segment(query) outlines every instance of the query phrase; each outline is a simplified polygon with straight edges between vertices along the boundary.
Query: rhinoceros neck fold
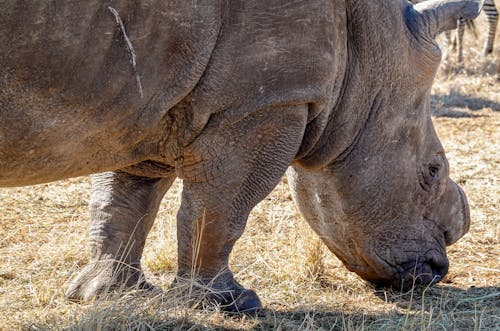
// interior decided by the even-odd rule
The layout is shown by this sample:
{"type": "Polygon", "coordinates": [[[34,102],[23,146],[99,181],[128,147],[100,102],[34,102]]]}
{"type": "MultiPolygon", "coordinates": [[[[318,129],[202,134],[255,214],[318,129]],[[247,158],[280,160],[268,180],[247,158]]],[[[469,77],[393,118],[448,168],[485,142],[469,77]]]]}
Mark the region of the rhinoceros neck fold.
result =
{"type": "Polygon", "coordinates": [[[387,50],[387,45],[395,44],[394,40],[388,42],[396,29],[402,29],[395,22],[401,21],[399,8],[385,8],[379,4],[384,1],[354,1],[346,1],[347,23],[347,65],[337,102],[327,112],[310,123],[308,130],[317,132],[317,122],[322,121],[321,129],[315,144],[308,151],[297,158],[296,163],[311,169],[319,169],[347,155],[362,133],[374,110],[380,109],[387,95],[391,93],[390,85],[393,80],[389,75],[396,70],[388,69],[393,65],[390,60],[392,51],[396,57],[397,49],[387,50]]]}

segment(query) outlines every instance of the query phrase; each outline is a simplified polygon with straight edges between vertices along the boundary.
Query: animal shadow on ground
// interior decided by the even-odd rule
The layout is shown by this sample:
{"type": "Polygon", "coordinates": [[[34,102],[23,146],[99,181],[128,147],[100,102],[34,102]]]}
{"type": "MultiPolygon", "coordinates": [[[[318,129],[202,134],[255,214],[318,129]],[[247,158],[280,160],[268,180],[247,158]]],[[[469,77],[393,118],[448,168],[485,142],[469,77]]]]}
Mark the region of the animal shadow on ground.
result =
{"type": "Polygon", "coordinates": [[[480,117],[483,115],[474,114],[473,112],[481,110],[485,108],[489,108],[496,112],[500,112],[500,103],[488,99],[462,94],[453,90],[450,94],[435,94],[431,95],[431,110],[433,116],[440,117],[463,118],[463,117],[470,118],[480,117]]]}
{"type": "MultiPolygon", "coordinates": [[[[405,314],[393,311],[385,313],[346,312],[339,310],[333,310],[327,307],[317,306],[299,308],[292,310],[284,310],[264,309],[259,312],[257,316],[235,315],[229,315],[207,311],[200,313],[194,312],[180,316],[156,316],[152,314],[142,314],[133,321],[130,316],[122,316],[116,315],[105,309],[93,311],[94,319],[87,315],[62,328],[64,330],[195,330],[215,330],[219,331],[246,330],[355,330],[361,329],[365,326],[379,330],[398,329],[404,328],[404,322],[405,314]]],[[[54,324],[50,322],[46,324],[37,322],[26,325],[22,330],[52,330],[54,324]]]]}
{"type": "MultiPolygon", "coordinates": [[[[131,297],[127,300],[105,301],[93,305],[87,312],[68,321],[62,321],[64,330],[124,330],[302,330],[432,330],[437,329],[450,330],[497,329],[500,312],[500,287],[494,286],[462,289],[444,284],[439,286],[427,288],[418,288],[410,292],[402,293],[386,289],[373,290],[373,295],[379,299],[386,308],[372,311],[364,311],[342,306],[328,305],[298,306],[293,309],[281,309],[273,306],[263,310],[256,316],[234,315],[222,314],[212,307],[201,311],[192,309],[180,308],[162,296],[148,300],[147,296],[131,297]]],[[[37,322],[24,326],[28,330],[46,330],[53,329],[54,321],[47,321],[47,324],[37,322]]]]}
{"type": "Polygon", "coordinates": [[[427,304],[438,298],[441,300],[442,308],[444,310],[462,308],[495,308],[500,309],[500,286],[492,286],[478,287],[472,286],[467,289],[464,289],[444,284],[439,286],[429,287],[419,287],[407,292],[400,292],[390,289],[383,289],[375,290],[374,294],[385,301],[394,303],[399,307],[412,310],[421,310],[427,304]]]}

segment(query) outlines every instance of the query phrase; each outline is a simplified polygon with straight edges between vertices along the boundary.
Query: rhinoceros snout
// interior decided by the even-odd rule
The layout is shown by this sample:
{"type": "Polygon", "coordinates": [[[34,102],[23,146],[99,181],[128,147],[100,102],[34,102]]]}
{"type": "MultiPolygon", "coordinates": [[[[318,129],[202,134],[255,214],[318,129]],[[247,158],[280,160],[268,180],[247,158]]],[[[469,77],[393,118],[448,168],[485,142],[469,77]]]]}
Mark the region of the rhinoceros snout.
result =
{"type": "Polygon", "coordinates": [[[432,285],[439,282],[448,273],[449,265],[448,259],[444,256],[440,257],[433,256],[429,258],[421,261],[417,260],[410,261],[403,263],[399,266],[402,271],[396,274],[390,285],[397,290],[409,290],[416,286],[425,286],[432,285]]]}

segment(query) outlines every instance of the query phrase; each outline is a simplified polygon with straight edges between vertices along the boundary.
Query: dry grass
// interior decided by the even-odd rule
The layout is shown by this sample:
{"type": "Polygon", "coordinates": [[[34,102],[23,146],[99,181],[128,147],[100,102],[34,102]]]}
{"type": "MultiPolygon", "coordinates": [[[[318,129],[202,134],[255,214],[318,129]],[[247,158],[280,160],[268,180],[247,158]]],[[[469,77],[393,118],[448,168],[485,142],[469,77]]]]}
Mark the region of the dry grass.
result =
{"type": "MultiPolygon", "coordinates": [[[[351,330],[500,330],[500,198],[500,81],[498,76],[500,52],[485,60],[479,54],[482,40],[472,40],[466,36],[466,63],[458,68],[453,61],[443,65],[434,88],[432,102],[436,108],[434,120],[451,164],[452,175],[464,188],[469,198],[473,221],[470,233],[449,249],[451,268],[446,280],[435,287],[408,293],[375,290],[344,268],[340,262],[326,250],[295,210],[285,183],[281,183],[252,213],[245,233],[232,254],[231,263],[237,278],[248,287],[257,289],[266,309],[258,318],[225,316],[215,307],[199,311],[184,308],[182,299],[171,295],[130,296],[97,301],[90,304],[73,304],[64,299],[64,283],[85,264],[89,254],[86,249],[87,205],[90,184],[88,178],[78,178],[45,185],[0,190],[0,330],[23,329],[43,330],[48,329],[97,330],[124,329],[196,329],[351,330]]],[[[175,212],[179,204],[180,183],[176,183],[165,198],[146,247],[144,261],[148,278],[166,290],[173,278],[176,265],[175,212]]]]}

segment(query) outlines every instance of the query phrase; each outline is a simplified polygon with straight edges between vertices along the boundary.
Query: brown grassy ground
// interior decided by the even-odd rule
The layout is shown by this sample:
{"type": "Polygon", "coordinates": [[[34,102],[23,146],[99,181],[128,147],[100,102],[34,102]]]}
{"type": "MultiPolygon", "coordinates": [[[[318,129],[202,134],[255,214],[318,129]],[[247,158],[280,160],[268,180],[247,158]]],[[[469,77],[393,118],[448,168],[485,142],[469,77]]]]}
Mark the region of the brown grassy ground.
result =
{"type": "MultiPolygon", "coordinates": [[[[459,67],[453,61],[443,64],[433,91],[434,121],[450,161],[452,177],[460,183],[468,195],[473,221],[470,233],[448,250],[451,266],[448,277],[439,286],[410,293],[375,290],[344,268],[340,262],[324,248],[295,210],[285,183],[281,183],[252,213],[245,233],[232,254],[232,267],[238,279],[246,286],[257,289],[266,309],[258,318],[224,316],[214,308],[199,312],[181,307],[178,299],[161,295],[138,298],[129,297],[102,300],[89,304],[73,304],[64,299],[64,283],[86,263],[88,252],[86,248],[87,205],[90,184],[88,178],[77,178],[46,185],[0,190],[0,329],[68,329],[79,330],[124,329],[196,329],[359,330],[500,330],[500,113],[499,46],[494,56],[484,59],[479,55],[481,41],[468,37],[465,64],[459,67]]],[[[178,206],[181,184],[177,182],[164,200],[156,224],[150,235],[144,258],[148,278],[166,289],[173,278],[176,264],[175,213],[178,206]]]]}

